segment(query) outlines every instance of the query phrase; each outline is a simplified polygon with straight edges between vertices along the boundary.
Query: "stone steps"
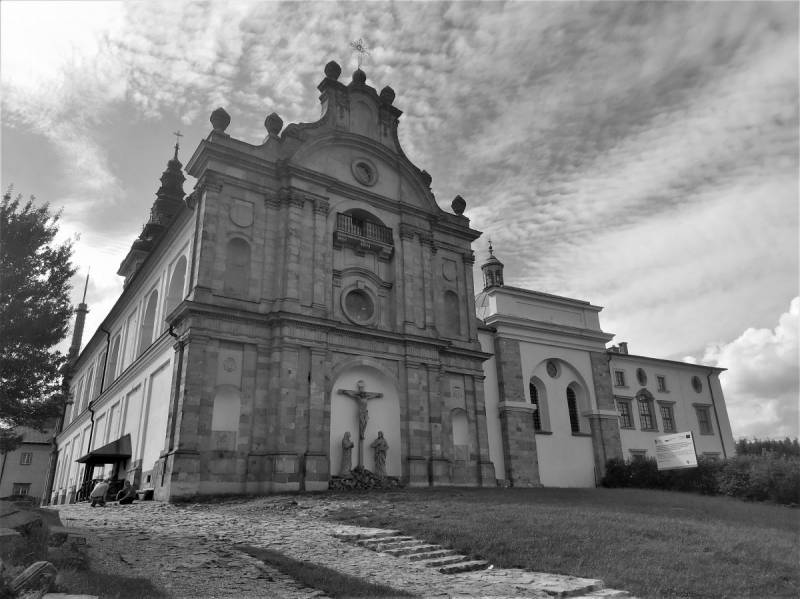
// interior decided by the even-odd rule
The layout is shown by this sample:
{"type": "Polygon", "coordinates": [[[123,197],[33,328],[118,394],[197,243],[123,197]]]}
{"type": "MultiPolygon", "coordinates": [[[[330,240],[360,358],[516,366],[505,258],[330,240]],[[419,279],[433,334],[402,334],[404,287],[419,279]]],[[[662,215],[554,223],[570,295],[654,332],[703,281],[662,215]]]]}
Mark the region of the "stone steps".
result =
{"type": "MultiPolygon", "coordinates": [[[[420,554],[429,554],[442,548],[440,546],[421,543],[417,542],[416,544],[383,550],[384,552],[397,557],[405,556],[412,560],[412,556],[420,554]]],[[[430,556],[434,558],[438,556],[430,556]]]]}
{"type": "Polygon", "coordinates": [[[360,533],[351,531],[337,533],[333,535],[340,539],[377,552],[381,552],[398,557],[405,557],[412,561],[416,561],[427,567],[436,568],[443,574],[453,574],[488,569],[489,563],[482,560],[473,560],[454,551],[435,544],[429,544],[409,536],[398,535],[397,531],[370,532],[360,533]]]}
{"type": "MultiPolygon", "coordinates": [[[[481,580],[490,580],[499,572],[492,569],[489,563],[483,560],[475,560],[439,545],[426,543],[412,537],[402,535],[397,531],[388,531],[377,529],[356,530],[350,529],[335,533],[335,538],[375,551],[406,559],[436,570],[441,573],[450,575],[466,573],[470,576],[477,576],[481,580]]],[[[636,599],[626,591],[604,588],[601,580],[586,579],[560,575],[513,570],[521,588],[527,588],[539,590],[552,597],[576,599],[636,599]]]]}
{"type": "Polygon", "coordinates": [[[410,554],[406,556],[410,561],[415,561],[426,560],[455,554],[455,551],[447,549],[440,548],[423,553],[416,553],[410,554]]]}
{"type": "Polygon", "coordinates": [[[380,551],[387,549],[399,548],[410,543],[413,544],[417,544],[421,542],[412,537],[402,536],[398,536],[394,537],[388,537],[376,539],[370,539],[358,540],[356,543],[361,546],[380,551]]]}
{"type": "Polygon", "coordinates": [[[462,561],[442,566],[438,568],[438,571],[443,574],[455,574],[482,570],[486,570],[490,564],[483,560],[471,560],[468,558],[463,558],[467,561],[462,561]]]}

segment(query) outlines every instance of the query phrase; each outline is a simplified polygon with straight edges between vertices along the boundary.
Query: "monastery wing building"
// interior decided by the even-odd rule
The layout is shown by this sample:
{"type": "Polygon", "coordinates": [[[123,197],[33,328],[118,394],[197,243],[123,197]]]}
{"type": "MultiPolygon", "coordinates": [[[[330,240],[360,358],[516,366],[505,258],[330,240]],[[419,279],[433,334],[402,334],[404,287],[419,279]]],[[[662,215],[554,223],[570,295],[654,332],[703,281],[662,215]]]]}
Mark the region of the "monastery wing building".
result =
{"type": "Polygon", "coordinates": [[[187,163],[186,171],[199,182],[187,198],[177,150],[163,175],[149,219],[117,272],[126,280],[122,296],[72,364],[68,377],[71,397],[57,441],[58,455],[48,495],[52,504],[81,500],[96,477],[126,478],[164,501],[206,494],[245,494],[327,489],[331,478],[359,465],[399,478],[407,485],[524,486],[595,486],[608,458],[653,455],[655,436],[692,430],[698,453],[723,456],[733,453],[733,441],[718,376],[720,369],[630,355],[625,345],[605,349],[612,336],[599,329],[599,306],[503,285],[503,265],[493,254],[483,266],[484,288],[475,300],[472,243],[481,235],[463,214],[466,202],[457,196],[449,213],[439,208],[430,189],[431,177],[407,160],[398,142],[399,111],[392,88],[375,91],[359,68],[348,83],[339,82],[341,67],[331,61],[319,86],[322,116],[316,123],[284,125],[275,112],[266,117],[267,137],[261,146],[242,142],[225,133],[231,119],[222,108],[211,113],[212,130],[187,163]],[[380,435],[389,449],[375,449],[380,435]]]}

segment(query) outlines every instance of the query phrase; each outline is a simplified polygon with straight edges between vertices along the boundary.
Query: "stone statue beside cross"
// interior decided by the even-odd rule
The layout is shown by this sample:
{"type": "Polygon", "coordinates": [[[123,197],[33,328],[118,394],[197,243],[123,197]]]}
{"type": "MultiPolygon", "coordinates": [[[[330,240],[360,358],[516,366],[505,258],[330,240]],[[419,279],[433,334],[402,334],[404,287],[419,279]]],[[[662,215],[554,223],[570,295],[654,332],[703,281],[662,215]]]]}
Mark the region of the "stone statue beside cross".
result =
{"type": "Polygon", "coordinates": [[[363,468],[363,445],[368,418],[368,409],[367,404],[370,399],[382,398],[384,394],[380,393],[367,392],[365,389],[365,384],[363,380],[358,380],[356,386],[356,390],[350,390],[340,389],[338,393],[355,399],[358,403],[359,432],[358,437],[358,467],[363,468]]]}

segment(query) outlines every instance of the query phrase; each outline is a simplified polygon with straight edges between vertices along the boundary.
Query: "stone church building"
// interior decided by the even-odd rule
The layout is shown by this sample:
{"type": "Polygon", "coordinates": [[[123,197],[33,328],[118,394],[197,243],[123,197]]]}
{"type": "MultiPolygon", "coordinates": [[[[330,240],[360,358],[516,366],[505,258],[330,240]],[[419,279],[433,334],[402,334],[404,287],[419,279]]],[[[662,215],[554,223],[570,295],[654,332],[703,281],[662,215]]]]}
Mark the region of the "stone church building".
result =
{"type": "Polygon", "coordinates": [[[284,125],[275,112],[266,117],[267,136],[262,145],[247,144],[225,133],[231,118],[222,108],[211,113],[212,130],[184,168],[198,183],[187,197],[177,148],[163,175],[149,219],[117,272],[126,281],[121,297],[72,364],[68,376],[70,394],[48,493],[53,504],[78,500],[97,476],[127,478],[159,499],[172,500],[200,494],[233,494],[326,489],[352,451],[351,464],[380,469],[412,486],[444,485],[595,486],[608,458],[653,454],[656,435],[693,430],[698,454],[731,455],[733,441],[718,376],[720,369],[630,355],[625,345],[605,349],[612,336],[599,329],[599,308],[586,302],[503,285],[503,264],[492,254],[482,267],[485,288],[475,297],[473,244],[481,235],[464,215],[465,201],[457,195],[450,213],[439,208],[430,189],[431,177],[408,160],[397,141],[400,114],[392,88],[373,89],[359,68],[348,83],[340,82],[341,68],[331,61],[319,86],[322,115],[318,122],[284,125]],[[372,446],[380,431],[387,442],[385,466],[375,464],[372,446]],[[342,450],[348,432],[355,448],[342,450]]]}

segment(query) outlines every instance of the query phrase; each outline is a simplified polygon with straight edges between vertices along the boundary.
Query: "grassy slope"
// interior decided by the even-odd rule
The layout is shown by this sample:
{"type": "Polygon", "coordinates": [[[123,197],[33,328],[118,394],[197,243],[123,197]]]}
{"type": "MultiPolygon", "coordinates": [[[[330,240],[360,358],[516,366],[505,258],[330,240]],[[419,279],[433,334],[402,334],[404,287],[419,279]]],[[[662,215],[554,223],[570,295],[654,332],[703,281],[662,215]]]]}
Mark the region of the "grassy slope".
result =
{"type": "Polygon", "coordinates": [[[500,567],[513,567],[601,579],[610,587],[626,589],[642,597],[800,597],[799,551],[800,510],[683,493],[627,489],[433,489],[386,493],[364,513],[342,512],[339,519],[353,523],[399,529],[404,532],[489,561],[500,567]]]}

